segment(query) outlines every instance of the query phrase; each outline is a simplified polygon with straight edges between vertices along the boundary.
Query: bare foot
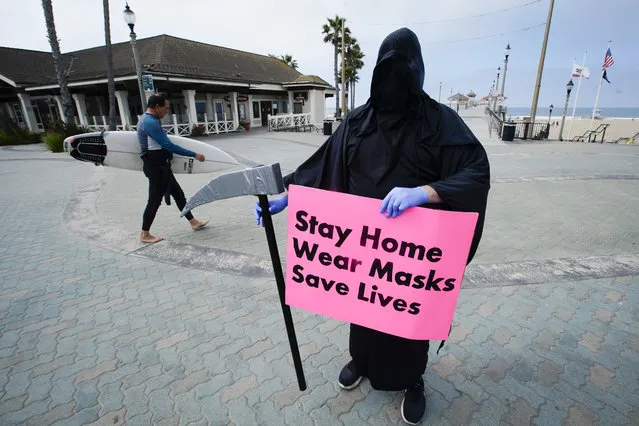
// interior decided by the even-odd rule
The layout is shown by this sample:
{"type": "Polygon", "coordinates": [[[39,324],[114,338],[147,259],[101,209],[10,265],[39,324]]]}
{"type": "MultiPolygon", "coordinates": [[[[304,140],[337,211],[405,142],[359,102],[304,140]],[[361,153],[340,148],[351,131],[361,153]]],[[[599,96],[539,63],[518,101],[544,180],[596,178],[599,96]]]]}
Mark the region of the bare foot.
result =
{"type": "Polygon", "coordinates": [[[155,243],[163,240],[163,238],[161,237],[152,236],[150,233],[146,232],[141,232],[140,237],[140,242],[143,243],[155,243]]]}
{"type": "Polygon", "coordinates": [[[205,221],[200,221],[192,222],[191,225],[194,232],[203,228],[207,225],[209,221],[207,220],[205,221]]]}

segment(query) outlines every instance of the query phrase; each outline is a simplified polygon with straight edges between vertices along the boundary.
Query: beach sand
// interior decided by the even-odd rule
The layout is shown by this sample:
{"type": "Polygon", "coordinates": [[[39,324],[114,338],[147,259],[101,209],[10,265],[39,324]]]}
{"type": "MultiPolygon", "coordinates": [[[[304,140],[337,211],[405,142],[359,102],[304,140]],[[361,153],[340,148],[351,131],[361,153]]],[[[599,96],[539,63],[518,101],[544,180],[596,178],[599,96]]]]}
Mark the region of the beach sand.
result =
{"type": "MultiPolygon", "coordinates": [[[[639,133],[639,119],[604,119],[600,120],[594,119],[592,129],[595,130],[600,124],[610,124],[606,130],[604,142],[610,142],[615,141],[620,138],[626,138],[631,137],[639,133]]],[[[564,125],[563,140],[571,140],[576,136],[580,136],[590,129],[590,119],[575,119],[572,125],[572,130],[570,126],[571,119],[567,117],[564,125]]],[[[558,140],[561,121],[561,117],[557,118],[553,117],[550,132],[549,139],[558,140]]],[[[547,121],[547,117],[538,119],[542,122],[547,121]]],[[[602,135],[597,135],[597,141],[600,141],[602,135]]],[[[634,143],[639,143],[639,140],[634,143]]]]}

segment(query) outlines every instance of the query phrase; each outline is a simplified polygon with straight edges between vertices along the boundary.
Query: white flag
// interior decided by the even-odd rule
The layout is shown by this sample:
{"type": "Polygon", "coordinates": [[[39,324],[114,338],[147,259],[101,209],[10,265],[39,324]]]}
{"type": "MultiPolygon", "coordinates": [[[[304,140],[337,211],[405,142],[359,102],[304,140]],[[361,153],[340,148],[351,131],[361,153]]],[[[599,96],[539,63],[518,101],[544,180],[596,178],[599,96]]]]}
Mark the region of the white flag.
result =
{"type": "Polygon", "coordinates": [[[572,76],[575,77],[582,77],[589,78],[590,76],[590,72],[588,68],[589,67],[583,67],[579,65],[575,64],[573,64],[573,69],[572,76]]]}

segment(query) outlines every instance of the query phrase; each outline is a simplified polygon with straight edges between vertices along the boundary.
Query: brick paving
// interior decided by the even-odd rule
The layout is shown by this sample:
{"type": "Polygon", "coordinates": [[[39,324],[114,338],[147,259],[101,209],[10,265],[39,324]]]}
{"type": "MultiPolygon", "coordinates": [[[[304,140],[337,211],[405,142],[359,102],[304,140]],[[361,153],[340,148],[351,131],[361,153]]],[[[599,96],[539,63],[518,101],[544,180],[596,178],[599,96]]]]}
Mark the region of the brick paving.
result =
{"type": "MultiPolygon", "coordinates": [[[[262,229],[254,226],[251,209],[255,199],[247,197],[201,208],[196,216],[213,216],[211,229],[192,234],[173,206],[161,206],[157,228],[168,240],[148,249],[135,242],[144,201],[144,180],[132,173],[99,168],[66,159],[63,155],[39,152],[39,147],[0,148],[0,174],[5,182],[0,194],[3,223],[0,240],[0,425],[148,424],[177,425],[196,424],[279,425],[400,424],[401,393],[372,391],[366,379],[355,391],[342,391],[335,382],[340,369],[348,360],[348,326],[338,321],[292,309],[309,389],[298,391],[274,280],[268,270],[224,263],[237,254],[244,263],[265,261],[266,245],[262,229]],[[191,256],[208,252],[213,267],[189,263],[186,255],[173,261],[164,253],[188,246],[191,256]]],[[[461,291],[451,339],[438,355],[433,344],[425,377],[427,409],[423,424],[622,425],[639,424],[639,272],[631,261],[638,255],[635,218],[625,214],[636,210],[639,191],[630,177],[639,162],[639,151],[623,146],[549,145],[488,146],[495,173],[490,221],[476,262],[489,270],[521,260],[547,261],[592,256],[591,270],[567,271],[556,280],[535,281],[533,266],[514,263],[509,278],[520,274],[523,279],[492,284],[485,279],[472,281],[461,291]],[[558,176],[563,163],[572,181],[498,182],[519,176],[558,176]],[[604,164],[598,174],[625,175],[626,179],[580,179],[597,174],[588,162],[597,150],[604,164]],[[517,216],[529,207],[520,192],[529,192],[528,202],[550,200],[557,205],[538,204],[537,215],[517,216]],[[597,264],[598,256],[613,256],[626,262],[626,270],[597,264]],[[585,191],[594,186],[598,192],[585,204],[585,191]],[[559,235],[554,221],[573,226],[559,235]],[[575,169],[575,158],[583,161],[581,171],[575,169]],[[620,170],[611,159],[623,159],[620,170]],[[523,242],[518,231],[531,237],[523,242]]],[[[215,142],[256,163],[276,160],[280,152],[289,169],[324,140],[310,135],[261,134],[250,138],[222,138],[215,142]],[[272,151],[259,146],[273,142],[272,151]]],[[[189,194],[208,179],[193,176],[180,179],[189,194]]],[[[275,219],[280,243],[284,243],[284,216],[275,219]]]]}

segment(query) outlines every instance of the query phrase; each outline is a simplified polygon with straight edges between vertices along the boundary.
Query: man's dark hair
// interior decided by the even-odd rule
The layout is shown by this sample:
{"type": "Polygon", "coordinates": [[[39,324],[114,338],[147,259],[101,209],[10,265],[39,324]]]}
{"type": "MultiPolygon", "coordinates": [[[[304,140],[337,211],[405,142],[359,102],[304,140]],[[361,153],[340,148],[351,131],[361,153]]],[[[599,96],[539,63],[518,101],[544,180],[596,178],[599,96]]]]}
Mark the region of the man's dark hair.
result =
{"type": "Polygon", "coordinates": [[[147,107],[150,108],[155,108],[159,106],[164,106],[166,101],[166,95],[157,93],[153,93],[149,98],[147,102],[147,107]]]}

